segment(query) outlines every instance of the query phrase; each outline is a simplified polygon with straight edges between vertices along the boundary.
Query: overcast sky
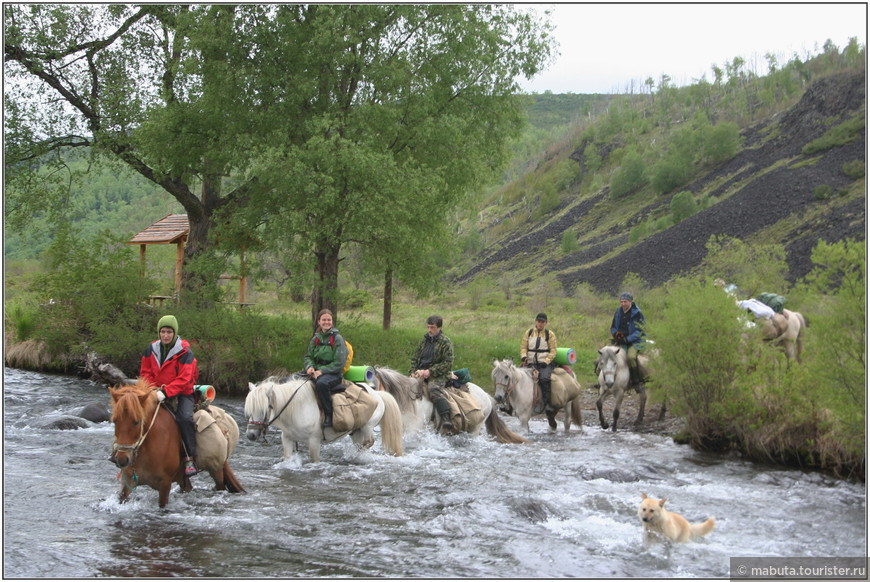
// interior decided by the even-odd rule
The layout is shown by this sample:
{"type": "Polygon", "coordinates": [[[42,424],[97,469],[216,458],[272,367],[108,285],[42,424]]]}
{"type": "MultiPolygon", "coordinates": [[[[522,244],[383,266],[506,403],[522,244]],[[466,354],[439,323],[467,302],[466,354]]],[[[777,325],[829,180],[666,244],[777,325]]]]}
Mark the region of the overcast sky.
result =
{"type": "Polygon", "coordinates": [[[705,75],[708,82],[713,80],[711,64],[721,67],[739,56],[760,75],[768,72],[766,53],[773,53],[782,65],[798,54],[802,60],[809,54],[819,53],[826,40],[831,39],[842,51],[850,37],[857,37],[859,43],[866,46],[867,3],[774,4],[770,3],[719,4],[708,3],[674,4],[619,3],[583,4],[577,3],[520,5],[516,7],[538,10],[551,9],[560,56],[548,69],[530,82],[521,80],[524,91],[542,93],[548,90],[554,93],[625,93],[631,81],[635,80],[635,91],[650,76],[656,81],[666,73],[676,86],[688,85],[705,75]]]}

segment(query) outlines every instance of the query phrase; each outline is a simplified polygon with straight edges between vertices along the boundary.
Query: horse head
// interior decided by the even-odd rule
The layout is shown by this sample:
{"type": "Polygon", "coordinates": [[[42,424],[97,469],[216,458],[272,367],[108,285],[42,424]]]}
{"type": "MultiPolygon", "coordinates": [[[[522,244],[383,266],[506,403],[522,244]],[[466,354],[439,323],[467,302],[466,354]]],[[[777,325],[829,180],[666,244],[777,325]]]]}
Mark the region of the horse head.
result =
{"type": "Polygon", "coordinates": [[[247,420],[246,437],[252,441],[256,441],[261,435],[265,437],[266,432],[268,431],[270,406],[267,394],[267,381],[263,381],[256,385],[249,382],[249,391],[245,401],[245,413],[247,420]]]}
{"type": "Polygon", "coordinates": [[[502,360],[494,359],[493,364],[494,368],[491,375],[495,387],[494,398],[498,404],[502,404],[507,400],[511,392],[514,381],[513,377],[516,369],[511,358],[502,360]]]}
{"type": "Polygon", "coordinates": [[[609,345],[597,350],[600,356],[598,364],[599,370],[599,378],[607,388],[612,388],[620,368],[627,366],[626,354],[624,350],[618,346],[609,345]]]}
{"type": "Polygon", "coordinates": [[[147,435],[154,417],[158,411],[159,405],[151,384],[141,378],[135,385],[124,385],[109,389],[112,400],[112,419],[115,435],[110,461],[120,468],[124,468],[133,463],[139,448],[147,435]]]}

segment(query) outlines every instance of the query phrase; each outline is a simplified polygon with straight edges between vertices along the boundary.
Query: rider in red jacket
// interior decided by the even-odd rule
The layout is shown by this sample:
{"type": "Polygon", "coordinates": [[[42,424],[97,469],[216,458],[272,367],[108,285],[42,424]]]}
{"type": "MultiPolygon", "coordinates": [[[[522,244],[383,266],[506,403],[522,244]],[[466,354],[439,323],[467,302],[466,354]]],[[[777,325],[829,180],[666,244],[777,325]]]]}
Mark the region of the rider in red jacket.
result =
{"type": "Polygon", "coordinates": [[[197,362],[191,350],[189,343],[178,336],[178,324],[175,316],[167,315],[159,319],[158,326],[159,339],[149,345],[142,357],[139,375],[159,387],[156,395],[161,402],[166,398],[176,398],[178,403],[176,418],[185,452],[185,474],[189,476],[195,475],[198,471],[195,465],[196,447],[195,429],[193,419],[194,395],[194,384],[198,376],[197,362]]]}

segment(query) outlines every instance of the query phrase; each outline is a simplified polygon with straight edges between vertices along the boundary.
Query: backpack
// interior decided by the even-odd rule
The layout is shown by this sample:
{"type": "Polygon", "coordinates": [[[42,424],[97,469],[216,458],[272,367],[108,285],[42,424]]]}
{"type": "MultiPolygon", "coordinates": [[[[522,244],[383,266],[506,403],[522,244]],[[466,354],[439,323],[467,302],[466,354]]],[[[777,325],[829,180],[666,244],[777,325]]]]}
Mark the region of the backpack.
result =
{"type": "Polygon", "coordinates": [[[772,308],[777,313],[782,313],[786,299],[785,297],[774,293],[761,293],[757,299],[772,308]]]}
{"type": "MultiPolygon", "coordinates": [[[[352,365],[353,355],[354,354],[352,345],[346,339],[345,342],[348,352],[348,354],[345,365],[342,371],[342,374],[346,373],[352,365]]],[[[334,351],[335,338],[335,334],[330,334],[329,339],[330,346],[334,351]]],[[[320,338],[315,335],[315,340],[314,344],[316,348],[320,343],[320,338]]]]}
{"type": "MultiPolygon", "coordinates": [[[[549,344],[550,335],[550,331],[548,327],[544,329],[545,333],[545,341],[549,344]]],[[[533,327],[528,330],[527,334],[530,336],[534,332],[535,328],[533,327]]]]}

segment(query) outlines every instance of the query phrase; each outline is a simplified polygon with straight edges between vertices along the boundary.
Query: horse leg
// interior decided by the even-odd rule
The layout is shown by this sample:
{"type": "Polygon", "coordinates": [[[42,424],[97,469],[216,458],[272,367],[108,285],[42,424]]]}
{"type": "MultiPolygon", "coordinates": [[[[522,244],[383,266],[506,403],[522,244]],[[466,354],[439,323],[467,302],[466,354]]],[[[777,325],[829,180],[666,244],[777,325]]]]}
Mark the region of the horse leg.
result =
{"type": "Polygon", "coordinates": [[[311,462],[320,462],[320,450],[321,440],[319,439],[319,435],[312,435],[308,440],[309,455],[311,462]]]}
{"type": "Polygon", "coordinates": [[[644,416],[645,409],[645,405],[647,400],[647,393],[645,389],[643,392],[639,394],[639,398],[640,398],[638,415],[635,424],[637,426],[642,424],[644,416]]]}
{"type": "Polygon", "coordinates": [[[664,420],[665,415],[666,411],[666,398],[663,398],[661,407],[658,419],[660,422],[664,420]]]}
{"type": "Polygon", "coordinates": [[[125,503],[128,501],[129,497],[133,490],[129,488],[126,483],[122,483],[122,487],[119,496],[119,503],[125,503]]]}
{"type": "Polygon", "coordinates": [[[557,411],[553,409],[553,411],[545,413],[547,417],[549,426],[551,432],[554,432],[557,428],[557,423],[555,417],[557,411]]]}
{"type": "Polygon", "coordinates": [[[612,431],[615,432],[617,431],[617,427],[618,421],[620,414],[620,409],[625,393],[625,389],[617,389],[615,406],[613,412],[613,418],[612,431]]]}
{"type": "Polygon", "coordinates": [[[209,472],[211,476],[215,483],[215,490],[220,491],[227,490],[224,475],[224,471],[222,466],[216,470],[212,471],[210,470],[209,472]]]}
{"type": "Polygon", "coordinates": [[[296,442],[291,437],[282,431],[282,440],[283,456],[282,460],[285,461],[290,460],[295,454],[296,442]]]}
{"type": "Polygon", "coordinates": [[[363,427],[355,431],[350,434],[352,440],[360,450],[371,448],[374,444],[375,441],[373,432],[371,428],[367,426],[363,426],[363,427]]]}
{"type": "Polygon", "coordinates": [[[603,413],[603,403],[605,399],[610,393],[610,389],[606,388],[603,392],[600,392],[600,396],[596,402],[596,406],[598,410],[599,418],[602,429],[607,430],[609,426],[608,422],[607,422],[603,413]]]}
{"type": "Polygon", "coordinates": [[[171,481],[167,480],[166,482],[162,483],[158,489],[159,495],[159,507],[164,508],[168,503],[169,499],[169,495],[171,487],[171,481]]]}

